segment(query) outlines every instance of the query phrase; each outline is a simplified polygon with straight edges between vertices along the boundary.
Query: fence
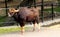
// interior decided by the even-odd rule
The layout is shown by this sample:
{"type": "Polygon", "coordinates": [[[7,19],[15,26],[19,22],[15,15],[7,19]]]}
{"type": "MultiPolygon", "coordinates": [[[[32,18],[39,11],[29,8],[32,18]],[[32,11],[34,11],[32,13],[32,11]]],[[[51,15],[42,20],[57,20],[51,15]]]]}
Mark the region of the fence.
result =
{"type": "MultiPolygon", "coordinates": [[[[59,5],[60,6],[60,3],[59,3],[58,2],[56,3],[56,2],[44,2],[44,0],[41,1],[42,2],[36,3],[36,0],[33,0],[33,1],[32,0],[26,0],[26,2],[24,3],[24,0],[22,2],[20,2],[20,4],[17,5],[13,5],[12,7],[19,8],[20,7],[26,6],[26,7],[36,7],[39,8],[39,12],[40,12],[40,20],[42,22],[46,20],[53,20],[53,19],[58,17],[59,18],[60,17],[60,10],[59,9],[60,9],[59,5]],[[30,2],[31,2],[31,5],[30,2]],[[26,3],[26,2],[28,2],[26,3]],[[22,5],[22,4],[24,4],[22,5]],[[32,1],[32,2],[31,1],[32,1]],[[33,3],[33,4],[32,3],[33,3]]],[[[11,24],[14,24],[14,22],[12,21],[14,19],[6,17],[7,16],[8,8],[12,6],[9,6],[7,5],[7,1],[5,0],[5,8],[0,8],[0,24],[2,22],[5,24],[6,23],[6,24],[9,23],[10,24],[11,23],[11,24]],[[4,20],[4,19],[6,19],[4,20]],[[12,20],[11,20],[12,19],[12,20]]]]}

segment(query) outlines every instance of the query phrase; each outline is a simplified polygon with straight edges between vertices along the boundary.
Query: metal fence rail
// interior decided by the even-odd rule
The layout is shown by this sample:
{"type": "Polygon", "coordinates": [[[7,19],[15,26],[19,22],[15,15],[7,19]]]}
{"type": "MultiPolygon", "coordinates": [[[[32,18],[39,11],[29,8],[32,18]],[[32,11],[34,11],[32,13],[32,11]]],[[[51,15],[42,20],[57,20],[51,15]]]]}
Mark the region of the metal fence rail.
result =
{"type": "MultiPolygon", "coordinates": [[[[26,5],[23,4],[25,7],[37,7],[40,8],[39,12],[40,12],[40,20],[42,23],[43,21],[48,19],[48,20],[50,19],[53,20],[53,19],[58,17],[59,18],[60,17],[60,12],[58,12],[53,9],[58,8],[60,5],[59,3],[53,3],[53,2],[50,2],[50,3],[48,2],[48,3],[46,3],[43,0],[40,2],[39,3],[36,3],[36,1],[35,0],[33,0],[33,2],[32,3],[34,3],[34,4],[28,4],[28,3],[30,3],[30,2],[27,2],[26,5]],[[51,9],[49,11],[44,11],[45,9],[51,9]],[[47,7],[50,7],[50,8],[47,8],[47,7]],[[27,5],[28,4],[28,5],[27,5]],[[45,7],[46,7],[46,8],[45,7]]],[[[5,0],[5,8],[0,8],[0,18],[2,18],[3,16],[7,16],[8,10],[9,7],[11,7],[11,6],[7,6],[7,1],[5,0]]],[[[19,5],[15,5],[12,7],[19,8],[19,7],[23,7],[23,6],[20,6],[22,3],[20,3],[19,5]]],[[[7,23],[8,24],[8,23],[14,23],[14,22],[8,22],[8,21],[7,22],[4,21],[4,22],[0,22],[1,24],[4,23],[4,24],[7,23]]],[[[32,0],[28,0],[28,1],[32,1],[32,0]]],[[[24,0],[23,0],[24,1],[24,0]]],[[[4,18],[3,18],[4,19],[4,18]]]]}

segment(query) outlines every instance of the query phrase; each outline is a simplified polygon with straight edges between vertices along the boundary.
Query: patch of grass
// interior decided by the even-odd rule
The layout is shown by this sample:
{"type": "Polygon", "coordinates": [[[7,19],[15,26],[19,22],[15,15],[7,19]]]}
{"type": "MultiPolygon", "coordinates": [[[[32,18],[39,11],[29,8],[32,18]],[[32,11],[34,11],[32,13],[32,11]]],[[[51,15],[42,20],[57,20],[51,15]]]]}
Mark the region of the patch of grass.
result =
{"type": "Polygon", "coordinates": [[[15,28],[0,28],[0,34],[7,33],[18,31],[21,30],[17,27],[15,28]]]}
{"type": "Polygon", "coordinates": [[[58,8],[54,8],[54,11],[60,12],[60,7],[56,7],[58,8]]]}
{"type": "Polygon", "coordinates": [[[5,19],[0,19],[0,22],[5,22],[7,20],[5,19]]]}
{"type": "MultiPolygon", "coordinates": [[[[55,7],[57,8],[53,8],[53,10],[57,12],[60,12],[60,7],[55,7]]],[[[44,9],[44,11],[52,11],[52,10],[52,8],[47,8],[49,9],[44,9]]]]}
{"type": "Polygon", "coordinates": [[[6,18],[8,17],[4,16],[0,16],[0,22],[2,22],[6,21],[6,18]]]}
{"type": "MultiPolygon", "coordinates": [[[[17,32],[21,30],[21,28],[19,27],[8,28],[7,26],[7,28],[1,27],[0,28],[0,34],[8,33],[17,32]]],[[[27,30],[31,27],[25,27],[25,30],[27,30]]]]}

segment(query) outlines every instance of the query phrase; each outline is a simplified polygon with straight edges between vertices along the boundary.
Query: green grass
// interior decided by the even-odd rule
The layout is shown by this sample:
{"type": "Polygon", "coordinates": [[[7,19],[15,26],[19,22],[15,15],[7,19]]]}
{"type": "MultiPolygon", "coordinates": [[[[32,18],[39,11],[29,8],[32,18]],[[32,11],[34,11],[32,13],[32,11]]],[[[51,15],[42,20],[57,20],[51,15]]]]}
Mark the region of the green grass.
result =
{"type": "MultiPolygon", "coordinates": [[[[55,7],[57,8],[53,8],[53,10],[57,12],[60,12],[60,7],[55,7]]],[[[44,9],[44,11],[52,11],[52,10],[52,8],[48,8],[50,9],[44,9]]]]}
{"type": "Polygon", "coordinates": [[[7,20],[6,21],[6,16],[0,16],[0,20],[0,26],[4,26],[4,23],[1,23],[2,22],[6,22],[7,20]]]}
{"type": "Polygon", "coordinates": [[[54,8],[54,11],[60,12],[60,7],[56,7],[58,8],[54,8]]]}
{"type": "Polygon", "coordinates": [[[6,21],[5,17],[4,19],[0,19],[0,22],[5,22],[6,21]]]}
{"type": "MultiPolygon", "coordinates": [[[[9,33],[21,31],[19,30],[22,28],[18,27],[8,28],[0,27],[0,34],[9,33]]],[[[25,27],[25,30],[27,30],[31,27],[25,27]]]]}
{"type": "Polygon", "coordinates": [[[0,16],[0,22],[2,22],[6,21],[6,16],[0,16]]]}
{"type": "Polygon", "coordinates": [[[0,28],[0,34],[7,33],[18,31],[19,31],[19,28],[17,27],[15,28],[0,28]]]}

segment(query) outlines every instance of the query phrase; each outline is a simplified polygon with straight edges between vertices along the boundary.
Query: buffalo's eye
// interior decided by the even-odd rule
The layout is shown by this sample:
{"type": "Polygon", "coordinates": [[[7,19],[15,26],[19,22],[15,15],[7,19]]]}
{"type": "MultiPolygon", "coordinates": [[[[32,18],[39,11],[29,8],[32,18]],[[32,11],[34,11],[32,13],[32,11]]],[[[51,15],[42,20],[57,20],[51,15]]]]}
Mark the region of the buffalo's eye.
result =
{"type": "Polygon", "coordinates": [[[10,12],[10,14],[13,14],[13,12],[10,12]]]}
{"type": "Polygon", "coordinates": [[[11,13],[10,12],[10,14],[11,14],[11,13]]]}

